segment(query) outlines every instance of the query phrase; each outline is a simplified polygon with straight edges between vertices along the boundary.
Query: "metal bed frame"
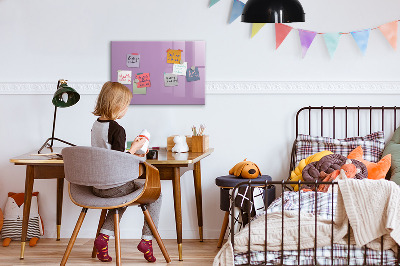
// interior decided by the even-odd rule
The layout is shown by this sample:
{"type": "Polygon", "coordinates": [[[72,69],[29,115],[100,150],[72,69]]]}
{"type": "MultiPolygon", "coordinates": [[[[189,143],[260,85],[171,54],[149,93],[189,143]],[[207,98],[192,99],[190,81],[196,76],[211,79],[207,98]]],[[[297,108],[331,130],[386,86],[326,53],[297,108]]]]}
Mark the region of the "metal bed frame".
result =
{"type": "MultiPolygon", "coordinates": [[[[348,137],[349,113],[356,112],[357,118],[357,136],[360,136],[360,112],[369,112],[369,132],[372,133],[373,115],[377,112],[381,111],[381,130],[384,131],[385,127],[385,114],[388,111],[393,112],[393,130],[396,129],[397,112],[400,108],[396,107],[371,107],[373,106],[365,107],[347,107],[338,107],[334,106],[330,107],[302,107],[296,114],[296,139],[299,134],[299,126],[300,114],[304,111],[308,111],[308,134],[311,135],[312,128],[311,123],[312,114],[313,109],[319,111],[320,119],[320,136],[324,136],[324,110],[330,110],[332,120],[333,138],[336,138],[336,112],[344,112],[344,121],[340,122],[344,123],[345,137],[348,137]]],[[[317,181],[313,182],[295,181],[254,181],[250,180],[236,185],[231,194],[235,195],[236,190],[240,187],[247,186],[263,188],[265,192],[266,198],[268,198],[268,187],[272,185],[281,186],[282,190],[282,195],[287,190],[291,190],[289,185],[294,184],[299,185],[303,184],[310,185],[315,185],[314,191],[317,192],[318,186],[326,184],[332,185],[332,189],[338,184],[336,181],[328,182],[321,182],[317,181]]],[[[265,238],[264,261],[258,265],[272,265],[267,263],[267,234],[268,230],[267,207],[267,201],[265,201],[265,238]]],[[[231,205],[231,224],[230,241],[234,249],[234,219],[235,215],[234,200],[232,196],[231,205]]],[[[334,208],[334,193],[332,193],[332,217],[331,226],[332,230],[331,245],[331,260],[333,265],[334,261],[333,238],[333,230],[334,218],[333,214],[334,208]]],[[[313,264],[306,265],[318,265],[316,252],[317,244],[317,215],[315,215],[315,231],[313,264]]],[[[249,231],[249,239],[247,251],[247,265],[251,265],[251,251],[250,247],[251,239],[251,220],[250,218],[248,223],[249,231]]],[[[280,265],[283,265],[284,237],[284,219],[282,215],[282,231],[280,257],[280,265]]],[[[295,152],[296,140],[293,145],[291,156],[289,177],[291,171],[296,168],[295,161],[296,156],[295,152]]],[[[347,265],[350,265],[350,226],[349,224],[347,238],[347,265]]],[[[299,230],[298,236],[297,265],[305,265],[300,263],[300,256],[301,252],[300,245],[301,239],[299,230]]],[[[381,248],[380,265],[384,265],[383,256],[383,235],[381,238],[381,248]]],[[[395,265],[400,265],[400,246],[397,245],[398,251],[395,265]]],[[[363,246],[364,252],[364,261],[363,265],[367,265],[367,261],[366,246],[363,246]]],[[[315,193],[315,213],[317,213],[317,201],[318,203],[317,193],[315,193]]],[[[299,216],[298,225],[300,228],[300,203],[298,212],[299,216]]],[[[284,212],[284,197],[282,197],[282,212],[284,212]]],[[[301,203],[301,193],[299,189],[299,200],[301,203]]],[[[252,198],[252,191],[250,188],[250,198],[252,198]]]]}

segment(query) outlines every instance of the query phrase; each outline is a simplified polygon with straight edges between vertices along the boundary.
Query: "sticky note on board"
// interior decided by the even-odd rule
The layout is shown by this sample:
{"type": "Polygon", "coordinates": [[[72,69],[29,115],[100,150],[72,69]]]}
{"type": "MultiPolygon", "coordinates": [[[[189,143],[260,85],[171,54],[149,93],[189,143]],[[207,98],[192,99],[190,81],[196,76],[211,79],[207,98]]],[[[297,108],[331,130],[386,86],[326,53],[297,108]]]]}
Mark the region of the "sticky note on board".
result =
{"type": "Polygon", "coordinates": [[[178,75],[184,75],[182,76],[186,75],[187,66],[187,62],[182,63],[184,64],[174,64],[173,67],[173,72],[171,73],[178,75]]]}
{"type": "Polygon", "coordinates": [[[133,83],[133,91],[132,89],[133,94],[140,94],[145,95],[147,93],[147,89],[146,87],[138,88],[136,83],[133,83]]]}
{"type": "Polygon", "coordinates": [[[136,78],[139,82],[136,83],[138,88],[149,87],[151,87],[150,74],[151,73],[141,73],[136,75],[136,78]]]}
{"type": "Polygon", "coordinates": [[[186,78],[188,82],[190,82],[200,80],[200,76],[199,72],[198,67],[190,67],[192,68],[188,68],[186,74],[186,78]]]}
{"type": "Polygon", "coordinates": [[[178,64],[180,64],[181,60],[181,56],[182,50],[176,50],[168,49],[167,52],[167,63],[178,64]]]}
{"type": "Polygon", "coordinates": [[[138,68],[140,67],[140,54],[136,53],[130,53],[132,54],[127,54],[126,61],[126,63],[127,67],[138,68]]]}
{"type": "Polygon", "coordinates": [[[170,73],[164,73],[164,83],[166,87],[178,86],[179,82],[178,84],[178,76],[176,74],[170,73]]]}
{"type": "Polygon", "coordinates": [[[132,78],[132,71],[123,70],[119,70],[117,71],[118,73],[118,82],[122,84],[131,84],[132,78]]]}

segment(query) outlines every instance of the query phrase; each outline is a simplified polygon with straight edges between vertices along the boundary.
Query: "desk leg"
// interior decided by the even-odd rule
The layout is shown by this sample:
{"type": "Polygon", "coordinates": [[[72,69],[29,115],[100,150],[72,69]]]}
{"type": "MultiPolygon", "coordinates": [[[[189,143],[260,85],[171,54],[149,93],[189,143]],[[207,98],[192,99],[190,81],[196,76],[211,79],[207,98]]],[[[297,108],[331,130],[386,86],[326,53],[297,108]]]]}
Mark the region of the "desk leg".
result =
{"type": "Polygon", "coordinates": [[[31,203],[32,193],[34,181],[34,166],[28,165],[27,166],[26,171],[25,190],[24,199],[23,220],[22,224],[21,243],[21,250],[20,259],[24,259],[24,254],[26,242],[29,218],[31,203]]]}
{"type": "Polygon", "coordinates": [[[174,167],[174,176],[172,180],[173,184],[174,205],[175,213],[176,226],[177,236],[178,249],[179,257],[179,261],[182,261],[182,221],[181,200],[181,196],[180,175],[180,168],[178,167],[174,167]]]}
{"type": "Polygon", "coordinates": [[[203,225],[202,206],[202,199],[201,180],[201,174],[200,161],[196,163],[195,162],[193,171],[194,181],[195,192],[198,222],[199,230],[200,242],[203,242],[203,225]]]}
{"type": "Polygon", "coordinates": [[[57,219],[57,241],[60,241],[60,234],[61,224],[62,212],[63,194],[64,182],[64,178],[58,178],[57,181],[57,215],[56,213],[57,219]]]}

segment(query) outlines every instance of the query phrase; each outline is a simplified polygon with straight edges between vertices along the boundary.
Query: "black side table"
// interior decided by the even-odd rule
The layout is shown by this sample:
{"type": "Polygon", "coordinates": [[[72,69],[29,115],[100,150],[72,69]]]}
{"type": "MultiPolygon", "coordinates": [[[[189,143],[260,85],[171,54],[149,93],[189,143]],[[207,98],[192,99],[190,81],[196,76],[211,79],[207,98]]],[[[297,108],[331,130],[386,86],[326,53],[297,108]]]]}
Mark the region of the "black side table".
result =
{"type": "MultiPolygon", "coordinates": [[[[239,183],[251,180],[231,175],[226,176],[221,176],[216,178],[215,181],[216,185],[220,187],[220,209],[225,212],[225,214],[217,247],[220,248],[224,239],[229,220],[230,210],[230,190],[234,188],[239,183]]],[[[275,199],[275,186],[271,186],[268,188],[268,197],[266,206],[269,206],[275,199]]],[[[266,180],[273,181],[271,177],[267,175],[262,175],[254,179],[251,179],[253,181],[261,181],[265,182],[266,180]]]]}

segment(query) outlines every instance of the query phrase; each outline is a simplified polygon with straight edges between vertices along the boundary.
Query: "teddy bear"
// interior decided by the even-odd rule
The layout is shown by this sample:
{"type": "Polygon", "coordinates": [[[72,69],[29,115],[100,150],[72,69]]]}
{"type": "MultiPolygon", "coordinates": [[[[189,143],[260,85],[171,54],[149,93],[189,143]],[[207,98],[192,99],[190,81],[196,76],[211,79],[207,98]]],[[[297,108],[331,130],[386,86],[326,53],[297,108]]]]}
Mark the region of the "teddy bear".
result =
{"type": "Polygon", "coordinates": [[[186,141],[186,137],[184,136],[176,135],[173,140],[175,144],[176,145],[172,148],[172,152],[176,152],[179,153],[184,152],[188,152],[189,150],[189,148],[186,141]]]}
{"type": "MultiPolygon", "coordinates": [[[[3,241],[3,246],[5,247],[9,246],[10,242],[13,240],[21,240],[22,226],[23,215],[24,201],[24,193],[17,193],[9,192],[4,211],[4,215],[3,226],[1,230],[1,234],[3,241]]],[[[33,192],[32,195],[31,206],[29,218],[27,235],[27,239],[30,239],[29,243],[30,247],[35,246],[40,237],[43,233],[44,230],[43,225],[41,218],[39,214],[38,205],[38,200],[37,200],[39,192],[33,192]]]]}
{"type": "Polygon", "coordinates": [[[237,163],[229,172],[230,175],[234,175],[238,177],[241,176],[241,177],[250,179],[257,178],[261,173],[258,166],[254,163],[250,161],[247,161],[247,157],[244,161],[237,163]]]}

